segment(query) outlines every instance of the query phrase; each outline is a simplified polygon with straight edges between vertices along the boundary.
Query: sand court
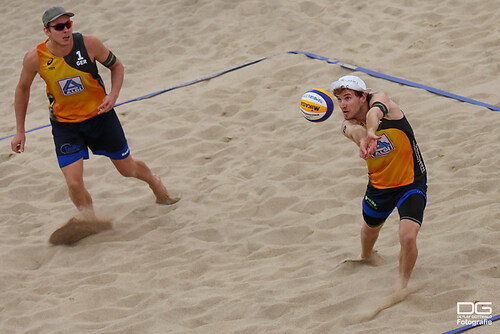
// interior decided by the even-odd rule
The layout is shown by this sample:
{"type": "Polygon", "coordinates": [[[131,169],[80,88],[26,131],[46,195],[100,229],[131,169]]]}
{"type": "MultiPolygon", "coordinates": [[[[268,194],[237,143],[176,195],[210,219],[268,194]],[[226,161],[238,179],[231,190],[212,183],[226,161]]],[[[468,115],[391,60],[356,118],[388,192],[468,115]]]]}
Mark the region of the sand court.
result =
{"type": "MultiPolygon", "coordinates": [[[[301,50],[353,64],[498,106],[499,46],[494,28],[500,17],[495,2],[443,1],[439,3],[405,1],[394,3],[378,0],[363,4],[320,1],[145,1],[139,3],[123,0],[79,2],[69,0],[59,3],[75,13],[73,30],[98,36],[125,64],[125,81],[118,102],[122,102],[266,57],[270,58],[209,80],[116,107],[134,157],[145,161],[181,201],[171,206],[158,205],[146,184],[121,177],[106,158],[95,156],[85,162],[85,181],[99,216],[113,219],[113,228],[77,241],[73,246],[50,246],[49,236],[76,214],[56,160],[49,126],[27,134],[26,151],[19,156],[10,151],[10,139],[0,140],[0,231],[3,237],[0,246],[0,326],[5,333],[366,333],[442,333],[463,326],[457,323],[457,302],[491,302],[492,316],[500,314],[499,276],[500,173],[498,168],[499,112],[374,77],[286,51],[301,50]],[[312,88],[328,88],[333,80],[348,73],[360,76],[372,89],[385,91],[401,106],[413,128],[429,173],[428,205],[418,238],[419,256],[406,295],[393,295],[398,275],[398,214],[390,216],[378,239],[376,262],[365,264],[343,261],[360,255],[361,199],[367,182],[366,167],[355,146],[340,134],[341,118],[337,104],[329,120],[318,125],[306,121],[298,110],[301,94],[312,88]]],[[[40,20],[46,4],[5,2],[0,17],[16,29],[3,29],[0,55],[1,137],[15,133],[13,97],[24,53],[44,39],[40,20]]],[[[26,127],[30,129],[49,123],[43,81],[37,77],[32,88],[26,127]]],[[[498,333],[499,322],[473,329],[470,333],[498,333]]],[[[106,70],[100,70],[109,88],[106,70]]]]}

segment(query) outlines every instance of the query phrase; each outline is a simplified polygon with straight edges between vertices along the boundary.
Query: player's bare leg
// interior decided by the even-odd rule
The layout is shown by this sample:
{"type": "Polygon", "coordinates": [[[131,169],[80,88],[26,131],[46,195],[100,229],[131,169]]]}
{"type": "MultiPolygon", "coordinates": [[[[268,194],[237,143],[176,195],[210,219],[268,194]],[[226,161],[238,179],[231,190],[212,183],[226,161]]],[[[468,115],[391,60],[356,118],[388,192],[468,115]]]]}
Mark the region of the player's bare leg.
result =
{"type": "Polygon", "coordinates": [[[166,188],[163,184],[159,176],[152,173],[148,166],[143,162],[139,160],[134,160],[130,155],[126,158],[121,160],[112,160],[112,161],[117,169],[123,176],[128,177],[134,177],[146,182],[152,190],[156,198],[156,202],[160,204],[165,204],[169,205],[178,202],[181,198],[171,198],[166,188]]]}
{"type": "Polygon", "coordinates": [[[361,232],[361,253],[360,257],[362,260],[368,258],[377,251],[374,250],[374,245],[378,238],[381,229],[383,224],[376,227],[371,227],[364,223],[361,232]]]}
{"type": "Polygon", "coordinates": [[[79,211],[84,211],[93,212],[92,198],[87,190],[84,185],[83,176],[83,158],[65,167],[61,168],[66,181],[70,198],[79,211]]]}
{"type": "Polygon", "coordinates": [[[399,230],[399,236],[400,240],[401,248],[399,259],[399,274],[400,276],[399,289],[406,288],[411,275],[418,256],[418,251],[416,241],[417,235],[420,228],[420,225],[413,221],[408,219],[404,219],[400,221],[399,230]]]}

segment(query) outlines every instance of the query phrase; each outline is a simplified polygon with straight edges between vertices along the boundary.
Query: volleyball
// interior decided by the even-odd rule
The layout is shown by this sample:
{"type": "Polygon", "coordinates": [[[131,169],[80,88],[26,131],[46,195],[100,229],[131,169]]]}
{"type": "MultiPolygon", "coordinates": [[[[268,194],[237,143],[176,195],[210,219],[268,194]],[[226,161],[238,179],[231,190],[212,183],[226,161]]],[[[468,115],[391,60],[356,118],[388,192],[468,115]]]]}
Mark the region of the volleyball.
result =
{"type": "Polygon", "coordinates": [[[317,88],[314,88],[304,93],[300,101],[300,109],[304,118],[312,122],[322,122],[329,118],[333,111],[334,107],[334,101],[330,93],[325,90],[317,88]]]}

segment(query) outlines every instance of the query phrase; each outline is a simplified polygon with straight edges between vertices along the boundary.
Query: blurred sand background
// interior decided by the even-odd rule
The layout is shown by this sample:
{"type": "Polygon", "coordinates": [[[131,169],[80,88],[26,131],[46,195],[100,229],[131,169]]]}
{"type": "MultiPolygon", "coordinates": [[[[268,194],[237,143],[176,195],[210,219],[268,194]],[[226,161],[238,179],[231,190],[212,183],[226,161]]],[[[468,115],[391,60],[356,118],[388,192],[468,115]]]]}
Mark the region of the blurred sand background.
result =
{"type": "MultiPolygon", "coordinates": [[[[28,133],[25,153],[17,155],[10,151],[10,138],[0,141],[0,327],[2,333],[357,333],[440,333],[457,328],[457,302],[492,302],[492,315],[500,314],[500,247],[500,174],[499,169],[500,113],[373,77],[287,51],[300,50],[339,60],[499,106],[500,70],[500,0],[388,1],[380,0],[356,2],[284,0],[72,1],[51,2],[1,0],[0,97],[0,137],[15,134],[14,93],[25,52],[45,39],[40,18],[47,7],[58,4],[76,13],[73,30],[98,36],[127,67],[119,103],[265,57],[263,61],[216,78],[116,108],[134,157],[145,161],[163,179],[170,192],[183,198],[178,204],[169,207],[156,205],[148,187],[140,181],[122,178],[105,157],[93,156],[85,164],[85,180],[98,214],[114,219],[114,229],[85,239],[74,246],[50,246],[47,240],[52,232],[77,213],[67,195],[66,186],[55,157],[50,127],[28,133]],[[340,135],[340,109],[323,124],[307,123],[298,110],[299,97],[310,88],[328,88],[332,81],[346,74],[358,74],[373,89],[386,91],[404,110],[413,127],[429,172],[429,198],[424,223],[418,237],[419,257],[409,286],[416,291],[370,320],[368,316],[392,294],[398,277],[398,213],[388,219],[377,244],[379,258],[371,266],[341,262],[360,255],[361,200],[367,181],[366,166],[355,145],[340,135]]],[[[31,92],[26,129],[49,124],[44,82],[37,76],[31,92]]],[[[500,322],[474,329],[472,333],[499,333],[500,322]]],[[[109,72],[100,67],[109,89],[109,72]]]]}

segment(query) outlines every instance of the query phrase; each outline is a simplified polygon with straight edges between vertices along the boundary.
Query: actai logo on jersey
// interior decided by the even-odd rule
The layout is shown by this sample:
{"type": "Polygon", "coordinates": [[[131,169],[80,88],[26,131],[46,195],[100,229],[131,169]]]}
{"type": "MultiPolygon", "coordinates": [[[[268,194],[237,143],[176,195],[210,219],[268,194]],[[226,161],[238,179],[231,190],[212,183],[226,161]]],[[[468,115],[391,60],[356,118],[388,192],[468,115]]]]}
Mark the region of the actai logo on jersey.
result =
{"type": "Polygon", "coordinates": [[[58,83],[62,92],[65,96],[76,94],[84,90],[85,88],[83,84],[82,80],[80,76],[75,76],[77,77],[72,77],[61,80],[58,80],[58,83]]]}
{"type": "Polygon", "coordinates": [[[393,144],[389,138],[384,132],[381,137],[377,142],[377,148],[373,155],[372,154],[372,158],[377,158],[375,157],[383,156],[388,154],[394,149],[394,145],[393,144]]]}

